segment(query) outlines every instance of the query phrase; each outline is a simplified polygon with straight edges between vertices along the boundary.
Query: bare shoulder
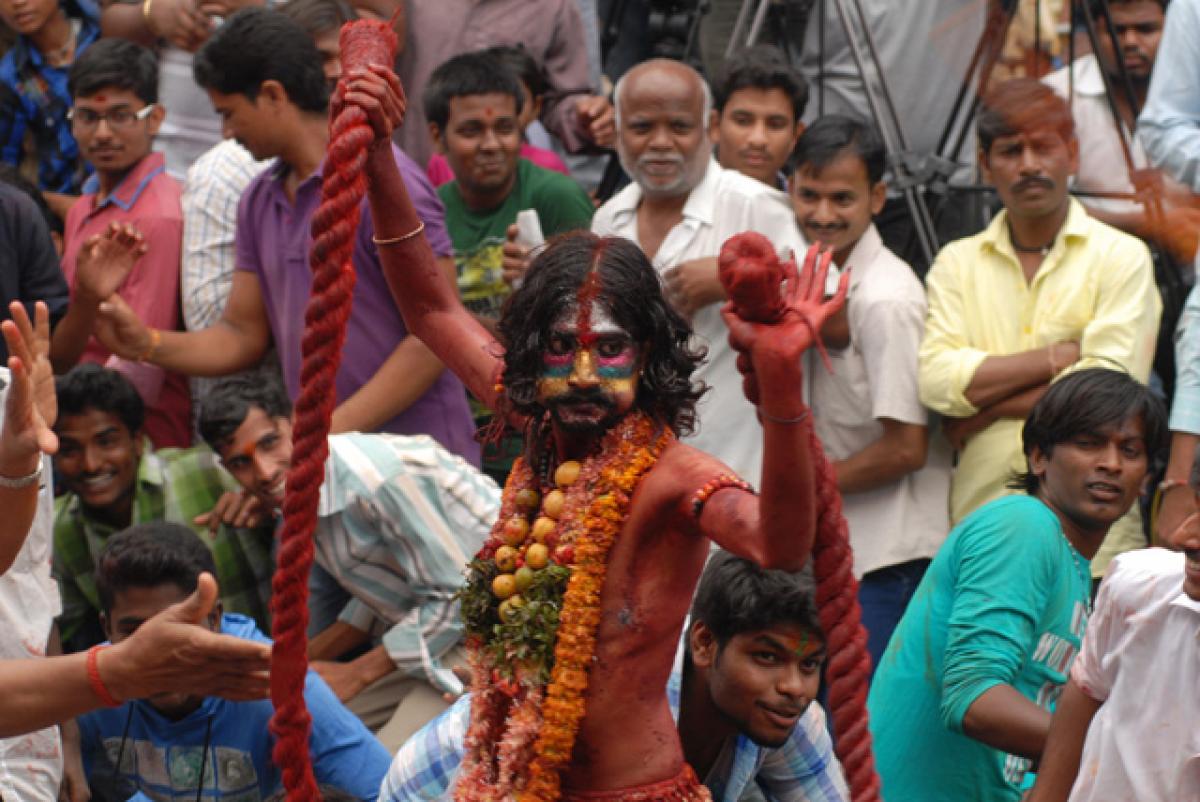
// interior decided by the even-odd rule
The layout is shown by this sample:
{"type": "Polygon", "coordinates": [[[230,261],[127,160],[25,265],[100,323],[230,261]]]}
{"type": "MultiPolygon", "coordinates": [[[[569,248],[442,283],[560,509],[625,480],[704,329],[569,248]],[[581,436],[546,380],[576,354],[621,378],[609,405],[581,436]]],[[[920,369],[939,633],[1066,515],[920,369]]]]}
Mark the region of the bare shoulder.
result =
{"type": "Polygon", "coordinates": [[[690,515],[688,504],[697,491],[710,481],[720,476],[735,476],[734,472],[716,457],[676,440],[665,449],[646,481],[646,490],[656,504],[666,505],[682,514],[690,515]]]}

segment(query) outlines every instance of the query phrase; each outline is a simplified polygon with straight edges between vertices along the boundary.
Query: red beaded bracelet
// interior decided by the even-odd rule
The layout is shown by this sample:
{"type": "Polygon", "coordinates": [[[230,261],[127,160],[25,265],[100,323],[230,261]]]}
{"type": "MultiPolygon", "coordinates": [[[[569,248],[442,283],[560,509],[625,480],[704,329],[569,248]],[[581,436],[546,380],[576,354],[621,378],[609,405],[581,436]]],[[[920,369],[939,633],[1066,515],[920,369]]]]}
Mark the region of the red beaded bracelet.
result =
{"type": "Polygon", "coordinates": [[[95,645],[88,650],[86,664],[89,683],[94,693],[107,707],[118,707],[122,704],[111,693],[105,685],[100,675],[98,667],[98,653],[109,646],[106,645],[95,645]]]}
{"type": "Polygon", "coordinates": [[[692,498],[692,510],[694,517],[699,518],[706,502],[716,491],[727,488],[734,488],[753,493],[753,488],[749,483],[732,474],[722,474],[709,481],[696,491],[692,498]]]}

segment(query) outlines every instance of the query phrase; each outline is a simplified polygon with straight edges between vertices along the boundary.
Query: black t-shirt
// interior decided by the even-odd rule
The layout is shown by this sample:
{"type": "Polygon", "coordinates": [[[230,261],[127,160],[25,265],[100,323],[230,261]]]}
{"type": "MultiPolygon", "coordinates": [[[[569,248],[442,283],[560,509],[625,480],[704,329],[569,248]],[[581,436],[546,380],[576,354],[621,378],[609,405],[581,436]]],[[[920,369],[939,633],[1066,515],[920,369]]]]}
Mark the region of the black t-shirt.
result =
{"type": "MultiPolygon", "coordinates": [[[[21,191],[0,182],[0,305],[0,320],[10,320],[9,303],[20,300],[33,320],[35,301],[42,300],[48,305],[53,326],[65,315],[69,299],[69,292],[49,230],[36,204],[21,191]]],[[[0,338],[0,356],[6,363],[8,355],[6,343],[0,338]]]]}

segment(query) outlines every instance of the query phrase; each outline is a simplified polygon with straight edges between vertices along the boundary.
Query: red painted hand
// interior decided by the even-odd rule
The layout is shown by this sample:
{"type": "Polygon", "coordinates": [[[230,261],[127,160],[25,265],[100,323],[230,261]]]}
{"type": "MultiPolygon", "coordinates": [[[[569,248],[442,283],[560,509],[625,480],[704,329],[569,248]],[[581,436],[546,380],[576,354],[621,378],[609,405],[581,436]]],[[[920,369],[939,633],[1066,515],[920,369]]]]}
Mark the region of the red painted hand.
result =
{"type": "MultiPolygon", "coordinates": [[[[776,318],[765,322],[743,319],[733,301],[723,306],[722,315],[728,328],[730,345],[738,352],[737,367],[742,373],[745,394],[752,403],[761,404],[760,377],[771,376],[771,380],[800,372],[800,356],[815,344],[824,353],[819,334],[821,328],[844,304],[849,282],[849,270],[843,271],[836,294],[826,300],[825,285],[833,254],[813,244],[806,254],[803,270],[798,270],[794,257],[782,265],[783,290],[776,318]]],[[[730,297],[740,297],[742,305],[760,309],[776,306],[764,300],[762,304],[748,303],[744,290],[739,292],[736,283],[739,267],[722,271],[722,280],[730,297]]],[[[756,292],[769,294],[776,291],[768,282],[757,282],[756,292]]],[[[760,273],[763,266],[750,263],[746,267],[760,273]]],[[[763,258],[775,258],[772,253],[763,258]]]]}
{"type": "Polygon", "coordinates": [[[401,126],[406,112],[407,102],[403,87],[394,72],[388,66],[373,64],[364,70],[352,70],[339,82],[332,101],[332,110],[334,118],[340,115],[344,107],[355,106],[363,111],[375,134],[377,143],[390,142],[393,132],[401,126]]]}

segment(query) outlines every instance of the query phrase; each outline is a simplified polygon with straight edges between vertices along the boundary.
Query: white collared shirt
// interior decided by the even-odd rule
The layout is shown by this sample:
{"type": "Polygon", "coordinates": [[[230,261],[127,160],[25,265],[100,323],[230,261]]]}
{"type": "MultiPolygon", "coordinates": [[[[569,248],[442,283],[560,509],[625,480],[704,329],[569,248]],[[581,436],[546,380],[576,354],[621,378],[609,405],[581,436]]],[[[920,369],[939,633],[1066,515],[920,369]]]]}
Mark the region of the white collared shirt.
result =
{"type": "Polygon", "coordinates": [[[1184,555],[1153,547],[1116,556],[1102,584],[1079,656],[1073,665],[1071,678],[1089,696],[1103,703],[1093,719],[1085,739],[1078,774],[1069,802],[1179,802],[1196,799],[1200,789],[1200,682],[1200,603],[1183,593],[1184,555]]]}
{"type": "MultiPolygon", "coordinates": [[[[927,308],[924,287],[908,265],[885,247],[875,226],[871,224],[847,258],[851,282],[848,308],[851,342],[845,349],[830,350],[833,373],[816,363],[810,377],[815,429],[832,461],[846,459],[878,439],[884,433],[879,418],[930,426],[930,414],[918,398],[918,356],[927,308]]],[[[931,431],[925,467],[881,488],[843,495],[843,513],[849,526],[856,575],[917,559],[932,558],[950,530],[948,507],[952,451],[939,431],[931,431]]]]}
{"type": "MultiPolygon", "coordinates": [[[[1140,142],[1132,137],[1122,123],[1119,128],[1112,114],[1106,97],[1103,77],[1094,54],[1088,54],[1075,60],[1072,64],[1045,76],[1042,81],[1070,103],[1079,147],[1079,167],[1074,180],[1074,188],[1084,192],[1134,193],[1134,188],[1129,176],[1121,140],[1129,141],[1134,164],[1138,169],[1148,167],[1146,155],[1140,142]],[[1073,69],[1074,75],[1073,95],[1069,98],[1070,76],[1073,69]]],[[[1143,205],[1130,200],[1082,197],[1090,207],[1116,213],[1136,212],[1144,209],[1143,205]]]]}
{"type": "MultiPolygon", "coordinates": [[[[688,197],[681,221],[667,234],[652,262],[659,274],[688,260],[717,256],[727,238],[750,229],[767,237],[785,259],[793,252],[802,260],[805,246],[786,195],[736,171],[725,169],[711,159],[704,177],[688,197]]],[[[755,487],[760,486],[762,451],[762,431],[753,406],[744,398],[741,379],[735,365],[736,355],[727,343],[727,330],[719,314],[720,304],[713,304],[696,312],[691,321],[695,335],[709,351],[706,359],[694,375],[710,387],[698,404],[698,430],[685,440],[693,446],[717,457],[755,487]]],[[[637,211],[642,195],[640,187],[633,182],[603,205],[593,218],[592,231],[601,236],[620,236],[637,242],[637,211]]]]}

